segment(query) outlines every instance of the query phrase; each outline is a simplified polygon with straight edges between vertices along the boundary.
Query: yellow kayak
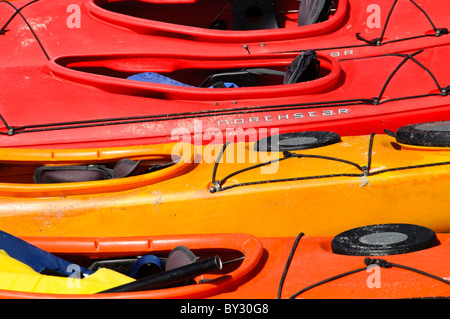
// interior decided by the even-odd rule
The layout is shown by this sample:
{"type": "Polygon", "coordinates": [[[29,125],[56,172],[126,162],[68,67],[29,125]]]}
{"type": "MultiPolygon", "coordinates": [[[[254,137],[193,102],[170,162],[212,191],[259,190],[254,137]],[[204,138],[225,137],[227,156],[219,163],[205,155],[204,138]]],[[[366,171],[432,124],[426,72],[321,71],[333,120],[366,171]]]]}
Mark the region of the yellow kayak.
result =
{"type": "Polygon", "coordinates": [[[450,232],[449,204],[447,191],[450,186],[450,142],[447,137],[450,122],[436,122],[402,127],[395,133],[360,136],[343,136],[330,132],[303,132],[272,135],[254,142],[243,142],[197,146],[180,142],[169,144],[115,148],[60,150],[0,149],[0,229],[18,236],[125,236],[246,232],[256,236],[294,236],[300,232],[315,236],[332,235],[354,227],[380,223],[410,223],[419,224],[439,232],[450,232]],[[96,180],[80,178],[87,172],[99,175],[96,180]]]}

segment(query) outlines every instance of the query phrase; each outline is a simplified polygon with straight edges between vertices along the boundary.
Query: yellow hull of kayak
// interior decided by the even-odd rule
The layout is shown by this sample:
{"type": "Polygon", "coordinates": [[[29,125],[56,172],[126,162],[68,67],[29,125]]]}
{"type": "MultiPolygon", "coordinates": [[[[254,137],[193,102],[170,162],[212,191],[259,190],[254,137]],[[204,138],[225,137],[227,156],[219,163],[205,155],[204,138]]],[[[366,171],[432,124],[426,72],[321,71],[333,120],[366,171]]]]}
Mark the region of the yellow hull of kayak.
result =
{"type": "Polygon", "coordinates": [[[350,228],[379,223],[408,223],[419,224],[439,232],[450,232],[450,222],[448,192],[450,185],[450,149],[400,145],[389,135],[375,135],[369,152],[370,136],[343,137],[339,143],[312,149],[290,152],[310,156],[276,161],[272,159],[284,157],[283,153],[275,152],[269,153],[253,151],[254,143],[230,144],[221,155],[221,145],[197,147],[179,143],[121,148],[73,150],[0,150],[0,162],[4,163],[0,176],[9,182],[0,182],[0,229],[18,236],[126,236],[234,232],[243,232],[258,236],[293,236],[301,232],[311,235],[333,235],[350,228]],[[182,155],[182,159],[172,166],[156,172],[113,180],[55,184],[12,183],[15,169],[25,174],[27,166],[109,162],[119,158],[143,159],[150,162],[182,155]],[[213,191],[213,171],[217,181],[235,172],[269,160],[273,160],[271,164],[244,171],[231,176],[213,191]],[[362,173],[371,158],[368,174],[362,173]],[[351,161],[361,167],[350,165],[343,161],[351,161]]]}

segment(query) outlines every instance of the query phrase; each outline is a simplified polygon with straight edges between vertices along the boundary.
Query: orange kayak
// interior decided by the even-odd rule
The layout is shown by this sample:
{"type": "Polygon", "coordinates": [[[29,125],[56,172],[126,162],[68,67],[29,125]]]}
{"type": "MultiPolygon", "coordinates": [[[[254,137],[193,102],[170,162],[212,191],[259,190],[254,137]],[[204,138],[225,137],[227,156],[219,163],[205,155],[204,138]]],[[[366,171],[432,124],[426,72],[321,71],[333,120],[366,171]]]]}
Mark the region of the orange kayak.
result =
{"type": "MultiPolygon", "coordinates": [[[[89,285],[82,281],[95,276],[100,270],[114,272],[134,266],[138,255],[142,261],[148,254],[165,259],[165,267],[170,268],[174,259],[171,255],[173,251],[187,253],[179,261],[191,254],[191,258],[182,266],[144,276],[106,290],[90,293],[62,293],[50,287],[47,292],[18,291],[17,283],[24,274],[17,275],[17,279],[11,287],[5,288],[5,279],[1,281],[0,298],[172,298],[195,299],[201,298],[226,299],[285,299],[290,298],[337,299],[385,299],[449,297],[450,274],[446,260],[441,257],[450,253],[450,234],[436,233],[426,227],[410,224],[378,224],[352,229],[333,236],[310,236],[302,233],[292,237],[268,237],[258,238],[244,234],[222,234],[108,238],[27,237],[21,238],[28,243],[51,254],[52,258],[64,258],[68,262],[78,261],[78,267],[88,267],[95,272],[80,280],[80,285],[89,285]],[[212,258],[217,258],[221,264],[218,269],[195,272],[185,271],[202,263],[206,264],[212,258]],[[177,277],[171,277],[175,269],[180,273],[177,277]]],[[[2,248],[8,251],[2,239],[2,248]]],[[[66,282],[68,278],[58,277],[66,282]]],[[[1,269],[7,267],[2,263],[1,269]]]]}
{"type": "Polygon", "coordinates": [[[439,232],[450,232],[450,221],[446,189],[450,186],[448,175],[450,160],[450,149],[446,147],[449,122],[435,122],[421,125],[406,126],[394,133],[365,136],[343,136],[330,132],[303,132],[270,136],[251,143],[214,144],[198,146],[181,142],[177,143],[125,148],[86,149],[80,150],[0,149],[1,169],[0,198],[0,229],[17,236],[120,236],[221,233],[245,232],[260,237],[294,236],[301,231],[313,236],[332,235],[349,228],[378,223],[417,223],[439,232]],[[130,174],[117,174],[119,164],[131,164],[130,174]],[[99,175],[97,180],[75,180],[86,173],[99,175]]]}

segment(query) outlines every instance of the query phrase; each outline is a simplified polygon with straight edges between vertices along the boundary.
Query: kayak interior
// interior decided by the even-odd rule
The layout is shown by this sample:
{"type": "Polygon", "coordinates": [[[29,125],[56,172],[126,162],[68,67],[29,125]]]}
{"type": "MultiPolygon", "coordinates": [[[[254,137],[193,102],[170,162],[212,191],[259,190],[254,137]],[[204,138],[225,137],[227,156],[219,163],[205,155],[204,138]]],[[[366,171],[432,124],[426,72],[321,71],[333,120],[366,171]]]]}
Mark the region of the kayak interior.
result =
{"type": "MultiPolygon", "coordinates": [[[[257,1],[253,0],[247,1],[240,1],[220,0],[216,1],[200,0],[160,1],[156,0],[146,1],[118,1],[98,0],[94,3],[104,9],[112,12],[143,19],[174,24],[207,29],[226,30],[246,30],[265,29],[292,28],[311,23],[303,21],[300,8],[301,4],[296,0],[257,1]]],[[[306,7],[303,11],[312,11],[312,7],[317,5],[322,7],[320,16],[314,18],[316,23],[325,21],[336,12],[337,1],[330,1],[304,1],[306,7]]]]}

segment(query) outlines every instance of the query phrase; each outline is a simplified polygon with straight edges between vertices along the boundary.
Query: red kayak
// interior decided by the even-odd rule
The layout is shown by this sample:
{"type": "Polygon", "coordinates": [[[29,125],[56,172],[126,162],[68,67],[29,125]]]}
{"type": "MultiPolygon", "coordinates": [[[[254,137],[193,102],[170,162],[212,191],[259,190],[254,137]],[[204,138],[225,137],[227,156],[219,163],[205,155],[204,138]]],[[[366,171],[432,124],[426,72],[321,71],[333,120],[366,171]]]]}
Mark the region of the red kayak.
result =
{"type": "Polygon", "coordinates": [[[235,1],[225,0],[145,0],[75,0],[68,3],[63,0],[21,0],[12,2],[2,1],[0,7],[2,31],[0,55],[14,58],[2,62],[15,64],[32,63],[70,54],[141,53],[151,52],[169,54],[176,54],[181,51],[192,56],[236,56],[262,54],[278,52],[298,52],[312,48],[326,56],[345,58],[364,57],[388,53],[416,50],[449,43],[450,1],[414,0],[328,0],[324,1],[310,0],[277,0],[264,2],[256,0],[235,1]]]}
{"type": "Polygon", "coordinates": [[[450,120],[449,99],[450,65],[444,62],[448,54],[449,46],[440,46],[404,54],[389,54],[368,58],[340,60],[309,50],[299,54],[232,57],[228,58],[213,57],[195,58],[179,54],[163,55],[150,53],[142,54],[68,55],[52,59],[41,67],[32,66],[2,67],[0,83],[9,89],[1,93],[1,105],[0,146],[5,147],[90,147],[137,145],[152,143],[173,142],[185,137],[184,142],[197,143],[220,143],[229,138],[258,139],[261,134],[274,134],[305,130],[330,130],[343,135],[382,133],[384,128],[395,132],[401,126],[413,123],[450,120]]]}

